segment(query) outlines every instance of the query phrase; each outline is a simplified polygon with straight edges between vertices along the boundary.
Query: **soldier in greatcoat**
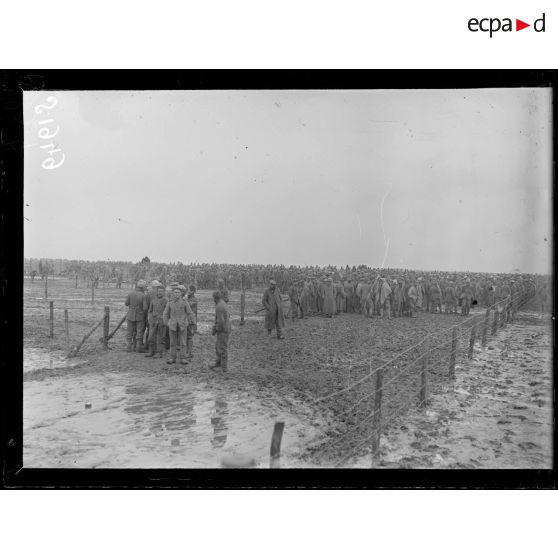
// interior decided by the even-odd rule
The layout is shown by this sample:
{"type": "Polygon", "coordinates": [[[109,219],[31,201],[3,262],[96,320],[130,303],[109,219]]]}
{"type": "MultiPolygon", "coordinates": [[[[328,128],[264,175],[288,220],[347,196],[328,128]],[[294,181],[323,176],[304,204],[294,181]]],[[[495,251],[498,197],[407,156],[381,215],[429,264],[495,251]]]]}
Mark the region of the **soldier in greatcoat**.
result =
{"type": "Polygon", "coordinates": [[[148,311],[149,335],[148,340],[149,352],[144,357],[152,357],[157,356],[162,359],[165,344],[166,327],[164,323],[163,316],[168,300],[165,296],[165,290],[162,284],[159,283],[156,287],[156,297],[151,300],[148,311]]]}
{"type": "Polygon", "coordinates": [[[217,288],[221,294],[221,298],[227,305],[229,302],[229,291],[226,286],[225,283],[224,279],[220,278],[217,283],[217,288]]]}
{"type": "Polygon", "coordinates": [[[148,309],[147,302],[148,300],[144,291],[146,284],[144,280],[139,280],[136,285],[135,290],[128,293],[125,304],[129,308],[126,316],[127,324],[127,331],[126,335],[128,352],[139,350],[140,352],[144,350],[142,341],[145,327],[145,315],[148,309]],[[139,346],[136,345],[139,340],[139,346]]]}
{"type": "Polygon", "coordinates": [[[276,329],[278,339],[283,339],[282,330],[284,328],[285,324],[281,295],[275,280],[271,280],[268,288],[264,293],[262,299],[262,304],[266,310],[265,321],[265,326],[270,336],[273,329],[276,329]]]}
{"type": "Polygon", "coordinates": [[[438,309],[442,314],[442,291],[440,287],[439,283],[435,282],[430,283],[428,296],[429,294],[429,306],[428,308],[430,312],[437,313],[438,309]]]}
{"type": "Polygon", "coordinates": [[[176,362],[177,358],[177,351],[180,355],[180,364],[188,364],[185,355],[187,326],[195,323],[195,317],[188,303],[183,297],[186,291],[184,286],[180,285],[173,289],[173,299],[167,303],[163,315],[164,324],[169,328],[170,338],[170,354],[167,363],[172,364],[176,362]]]}
{"type": "Polygon", "coordinates": [[[402,283],[396,279],[394,280],[393,295],[393,317],[401,317],[403,309],[403,296],[402,283]]]}
{"type": "Polygon", "coordinates": [[[322,288],[323,298],[323,314],[327,317],[332,317],[336,312],[336,305],[335,290],[332,277],[328,277],[322,288]]]}

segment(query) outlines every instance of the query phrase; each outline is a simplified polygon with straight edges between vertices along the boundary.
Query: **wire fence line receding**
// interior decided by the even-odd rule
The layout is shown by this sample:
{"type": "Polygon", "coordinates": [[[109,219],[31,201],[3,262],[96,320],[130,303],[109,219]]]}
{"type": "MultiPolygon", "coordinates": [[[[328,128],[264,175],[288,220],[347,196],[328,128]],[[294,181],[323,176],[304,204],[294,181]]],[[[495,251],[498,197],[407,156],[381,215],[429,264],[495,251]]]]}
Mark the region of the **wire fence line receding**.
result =
{"type": "Polygon", "coordinates": [[[399,353],[396,357],[372,370],[364,377],[343,388],[323,397],[313,400],[317,403],[347,394],[374,376],[381,379],[373,389],[361,396],[346,409],[335,416],[358,416],[359,406],[372,399],[381,403],[371,412],[363,411],[364,416],[328,443],[318,454],[318,459],[352,435],[361,432],[360,439],[355,441],[341,459],[335,461],[335,467],[345,463],[368,444],[371,444],[372,466],[378,453],[381,434],[385,430],[410,407],[411,400],[417,398],[419,408],[424,408],[428,401],[428,374],[437,362],[432,362],[432,355],[443,350],[451,344],[451,352],[442,354],[442,361],[449,356],[448,372],[439,374],[440,378],[451,379],[455,378],[456,358],[461,346],[467,359],[472,359],[475,342],[484,347],[488,335],[494,335],[509,322],[513,321],[518,310],[536,295],[536,292],[521,292],[504,300],[498,301],[487,308],[483,314],[476,314],[460,323],[435,334],[426,337],[418,343],[399,353]],[[435,346],[431,343],[411,362],[404,365],[395,375],[384,382],[383,373],[389,366],[407,354],[414,348],[421,347],[432,338],[439,339],[451,332],[451,336],[435,346]],[[421,373],[411,374],[407,388],[407,398],[402,405],[391,407],[401,399],[401,388],[392,396],[385,397],[386,388],[395,386],[396,380],[402,379],[409,370],[418,363],[422,363],[421,373]],[[382,408],[391,410],[388,414],[382,413],[382,408]],[[372,431],[362,429],[367,425],[372,431]],[[497,328],[489,327],[495,323],[497,328]],[[489,319],[492,312],[494,319],[489,319]]]}

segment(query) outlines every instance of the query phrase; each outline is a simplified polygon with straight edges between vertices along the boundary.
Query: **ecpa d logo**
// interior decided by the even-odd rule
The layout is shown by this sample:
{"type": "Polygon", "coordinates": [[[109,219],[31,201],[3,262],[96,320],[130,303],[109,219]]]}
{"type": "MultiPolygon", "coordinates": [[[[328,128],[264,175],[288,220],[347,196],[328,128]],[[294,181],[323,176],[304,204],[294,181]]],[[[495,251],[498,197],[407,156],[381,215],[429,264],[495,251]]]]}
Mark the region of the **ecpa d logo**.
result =
{"type": "MultiPolygon", "coordinates": [[[[507,32],[520,31],[531,26],[532,25],[519,19],[515,19],[515,30],[513,27],[512,18],[484,18],[480,19],[472,18],[468,22],[468,29],[472,32],[488,32],[491,39],[495,32],[507,32]]],[[[545,12],[542,16],[534,21],[532,27],[535,32],[545,32],[545,12]]]]}

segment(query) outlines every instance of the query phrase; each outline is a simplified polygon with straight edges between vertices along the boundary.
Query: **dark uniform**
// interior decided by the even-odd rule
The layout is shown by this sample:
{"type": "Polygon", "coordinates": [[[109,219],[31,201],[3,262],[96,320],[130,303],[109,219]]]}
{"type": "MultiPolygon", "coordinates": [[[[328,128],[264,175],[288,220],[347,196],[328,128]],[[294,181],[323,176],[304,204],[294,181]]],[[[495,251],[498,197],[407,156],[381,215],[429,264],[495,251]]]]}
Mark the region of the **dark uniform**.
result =
{"type": "Polygon", "coordinates": [[[156,352],[158,353],[160,358],[162,357],[165,344],[166,327],[163,318],[163,314],[168,301],[166,297],[162,296],[151,300],[148,311],[149,335],[148,341],[149,351],[148,356],[154,356],[156,352]]]}
{"type": "Polygon", "coordinates": [[[147,303],[148,299],[141,287],[136,287],[135,290],[128,293],[125,304],[129,308],[126,316],[127,324],[127,351],[136,350],[137,341],[139,340],[139,349],[143,350],[143,342],[142,342],[145,326],[145,314],[148,309],[147,303]]]}

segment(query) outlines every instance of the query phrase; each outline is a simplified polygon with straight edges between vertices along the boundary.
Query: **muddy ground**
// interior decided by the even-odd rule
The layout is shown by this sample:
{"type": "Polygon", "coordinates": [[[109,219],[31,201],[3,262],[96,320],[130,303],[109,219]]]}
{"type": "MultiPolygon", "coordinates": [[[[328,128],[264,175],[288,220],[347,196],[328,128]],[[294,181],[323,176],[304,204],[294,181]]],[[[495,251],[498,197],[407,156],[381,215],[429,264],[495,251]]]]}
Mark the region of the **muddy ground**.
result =
{"type": "MultiPolygon", "coordinates": [[[[539,316],[532,314],[519,314],[517,322],[508,325],[491,341],[486,349],[475,346],[473,360],[459,359],[456,369],[456,380],[439,386],[431,395],[425,408],[412,410],[389,426],[383,438],[380,452],[372,461],[376,467],[399,468],[533,468],[550,469],[553,465],[553,414],[552,333],[548,320],[541,320],[539,316]]],[[[371,456],[366,456],[352,462],[351,466],[370,466],[371,456]]]]}
{"type": "Polygon", "coordinates": [[[254,457],[259,466],[268,466],[270,436],[276,419],[286,423],[282,447],[282,467],[347,466],[368,467],[375,375],[344,393],[326,400],[317,400],[366,377],[375,368],[416,344],[420,345],[385,368],[383,404],[385,431],[374,467],[544,467],[550,453],[546,418],[552,408],[549,327],[535,316],[525,314],[490,338],[488,348],[476,347],[474,361],[465,359],[469,330],[461,316],[421,314],[414,319],[381,320],[346,314],[330,319],[314,317],[288,324],[283,341],[267,335],[260,312],[261,292],[247,292],[246,325],[239,326],[239,292],[231,294],[233,329],[230,341],[230,371],[226,376],[207,367],[214,359],[214,338],[209,335],[213,304],[209,292],[199,292],[200,334],[195,337],[195,357],[188,366],[168,365],[164,361],[145,358],[143,354],[125,353],[125,331],[119,330],[106,352],[98,341],[102,330],[96,331],[75,359],[65,360],[63,308],[69,308],[72,347],[102,316],[105,303],[111,306],[111,328],[124,314],[125,290],[97,289],[95,305],[90,303],[90,291],[61,278],[49,283],[49,296],[55,300],[55,337],[49,340],[48,307],[42,282],[25,282],[24,350],[27,362],[24,387],[24,466],[75,467],[218,467],[223,456],[238,453],[254,457]],[[420,362],[414,362],[426,346],[435,348],[428,362],[430,403],[426,408],[419,408],[420,362]],[[455,382],[448,378],[450,331],[457,324],[460,342],[455,382]],[[31,348],[36,362],[30,365],[31,348]],[[533,428],[541,438],[534,441],[533,428]]]}

